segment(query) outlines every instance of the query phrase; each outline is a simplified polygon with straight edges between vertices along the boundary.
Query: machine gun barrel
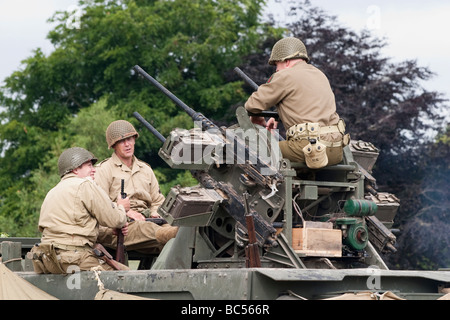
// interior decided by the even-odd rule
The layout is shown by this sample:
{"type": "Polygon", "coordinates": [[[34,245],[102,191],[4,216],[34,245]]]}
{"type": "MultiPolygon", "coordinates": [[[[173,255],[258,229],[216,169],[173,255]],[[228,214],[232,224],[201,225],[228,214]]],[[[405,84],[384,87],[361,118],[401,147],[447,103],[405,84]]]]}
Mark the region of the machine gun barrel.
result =
{"type": "Polygon", "coordinates": [[[140,74],[147,80],[150,82],[161,91],[168,97],[176,104],[179,106],[192,117],[194,117],[196,113],[193,109],[188,106],[168,90],[155,79],[151,76],[139,66],[135,64],[134,69],[134,70],[140,74]]]}
{"type": "Polygon", "coordinates": [[[137,120],[138,120],[152,133],[163,143],[166,141],[165,137],[160,133],[149,123],[137,112],[133,112],[133,114],[137,120]]]}
{"type": "Polygon", "coordinates": [[[249,77],[238,67],[235,67],[234,70],[240,77],[256,91],[256,89],[257,91],[259,86],[249,77]]]}
{"type": "Polygon", "coordinates": [[[139,66],[135,65],[133,69],[140,74],[147,80],[162,92],[178,106],[182,108],[194,121],[201,121],[204,130],[211,129],[220,129],[201,113],[194,110],[187,105],[172,93],[144,70],[139,66]]]}

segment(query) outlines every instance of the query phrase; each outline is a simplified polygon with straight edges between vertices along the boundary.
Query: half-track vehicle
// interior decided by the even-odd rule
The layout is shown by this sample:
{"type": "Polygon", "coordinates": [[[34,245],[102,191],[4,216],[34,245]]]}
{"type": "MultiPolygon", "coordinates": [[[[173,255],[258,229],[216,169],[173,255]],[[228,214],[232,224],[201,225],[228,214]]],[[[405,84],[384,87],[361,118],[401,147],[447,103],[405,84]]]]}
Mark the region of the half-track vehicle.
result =
{"type": "MultiPolygon", "coordinates": [[[[351,141],[344,149],[343,161],[339,164],[311,170],[303,163],[293,163],[281,157],[277,142],[281,137],[253,124],[246,110],[240,106],[236,111],[237,124],[226,128],[217,126],[202,114],[193,110],[138,66],[134,66],[135,71],[191,116],[195,124],[193,129],[174,128],[168,137],[164,137],[137,112],[133,114],[141,124],[161,141],[160,157],[174,170],[189,170],[198,181],[198,185],[191,187],[173,186],[159,212],[168,223],[180,227],[177,236],[168,242],[159,255],[142,257],[139,270],[102,272],[99,276],[88,270],[79,273],[79,289],[65,285],[72,275],[35,274],[29,271],[17,271],[21,277],[59,299],[93,299],[98,290],[98,279],[108,289],[143,297],[162,299],[268,300],[288,298],[297,299],[323,299],[367,292],[378,298],[389,292],[401,299],[437,299],[448,293],[450,282],[450,271],[389,270],[382,257],[386,254],[395,254],[396,237],[391,229],[400,201],[392,194],[377,191],[376,179],[371,175],[379,150],[369,142],[351,141]]],[[[235,70],[257,90],[256,85],[238,69],[235,70]]],[[[277,116],[269,111],[263,116],[277,116]]],[[[133,259],[133,252],[128,252],[128,259],[133,259]]]]}

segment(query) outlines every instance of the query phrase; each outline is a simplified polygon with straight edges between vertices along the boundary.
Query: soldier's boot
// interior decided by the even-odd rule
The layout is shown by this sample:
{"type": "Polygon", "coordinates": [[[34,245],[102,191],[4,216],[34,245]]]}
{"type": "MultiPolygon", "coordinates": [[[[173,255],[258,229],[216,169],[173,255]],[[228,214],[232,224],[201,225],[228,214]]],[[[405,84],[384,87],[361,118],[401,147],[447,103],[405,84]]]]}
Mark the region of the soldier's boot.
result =
{"type": "Polygon", "coordinates": [[[163,245],[167,243],[170,239],[175,238],[176,235],[178,231],[178,227],[170,226],[164,226],[164,225],[156,231],[155,235],[158,242],[158,243],[163,245]]]}

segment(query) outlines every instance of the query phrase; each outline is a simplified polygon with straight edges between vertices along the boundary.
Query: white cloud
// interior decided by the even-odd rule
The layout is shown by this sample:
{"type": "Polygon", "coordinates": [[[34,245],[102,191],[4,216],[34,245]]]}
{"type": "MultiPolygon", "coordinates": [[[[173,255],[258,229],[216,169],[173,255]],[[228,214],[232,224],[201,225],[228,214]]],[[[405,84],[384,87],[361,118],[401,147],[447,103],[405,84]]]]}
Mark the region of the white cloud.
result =
{"type": "Polygon", "coordinates": [[[447,59],[450,55],[450,40],[445,34],[450,28],[450,20],[447,15],[450,11],[450,4],[433,4],[433,2],[419,8],[413,7],[404,7],[396,5],[389,5],[381,6],[381,19],[380,28],[373,30],[376,35],[385,36],[389,43],[384,52],[395,61],[399,61],[407,59],[412,59],[417,60],[420,66],[427,67],[438,75],[433,79],[423,85],[428,89],[446,93],[447,97],[450,97],[450,93],[448,83],[450,83],[450,66],[447,59]]]}
{"type": "Polygon", "coordinates": [[[54,49],[46,37],[51,28],[51,24],[46,21],[53,16],[56,11],[66,10],[70,5],[77,4],[78,0],[0,0],[0,42],[2,46],[0,53],[0,83],[14,71],[19,69],[21,61],[31,56],[34,49],[41,48],[47,55],[54,49]]]}

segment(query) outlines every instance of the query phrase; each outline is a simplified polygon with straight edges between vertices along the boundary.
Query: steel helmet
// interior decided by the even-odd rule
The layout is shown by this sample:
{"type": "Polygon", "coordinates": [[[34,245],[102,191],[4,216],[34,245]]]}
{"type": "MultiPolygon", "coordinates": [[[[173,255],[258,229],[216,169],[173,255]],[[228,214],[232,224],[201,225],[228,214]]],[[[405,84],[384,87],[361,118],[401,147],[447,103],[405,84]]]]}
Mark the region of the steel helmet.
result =
{"type": "Polygon", "coordinates": [[[275,43],[272,50],[270,58],[268,63],[271,65],[275,65],[279,61],[285,61],[285,60],[301,58],[306,60],[307,63],[311,59],[309,59],[306,48],[304,44],[300,39],[293,37],[288,37],[282,39],[275,43]]]}
{"type": "Polygon", "coordinates": [[[81,166],[84,162],[91,161],[93,165],[97,162],[97,158],[90,152],[83,148],[79,147],[73,147],[63,151],[58,160],[58,166],[60,177],[62,177],[73,170],[81,166]]]}
{"type": "Polygon", "coordinates": [[[132,124],[125,120],[118,120],[111,123],[108,127],[106,131],[106,139],[109,149],[118,141],[133,136],[139,137],[139,135],[132,124]]]}

